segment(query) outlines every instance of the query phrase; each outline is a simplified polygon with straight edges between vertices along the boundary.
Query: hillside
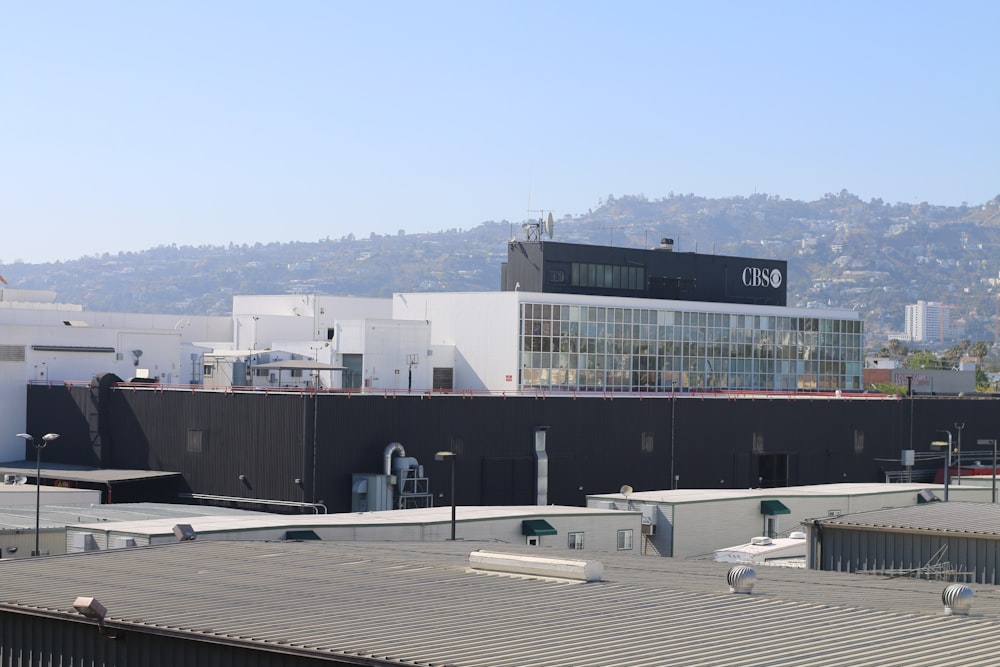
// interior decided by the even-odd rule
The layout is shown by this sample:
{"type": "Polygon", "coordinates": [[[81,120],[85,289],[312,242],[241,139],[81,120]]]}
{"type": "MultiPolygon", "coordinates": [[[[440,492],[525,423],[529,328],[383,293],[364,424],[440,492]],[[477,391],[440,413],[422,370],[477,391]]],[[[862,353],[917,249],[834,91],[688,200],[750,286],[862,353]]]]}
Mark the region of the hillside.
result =
{"type": "MultiPolygon", "coordinates": [[[[609,197],[588,213],[558,219],[554,238],[560,241],[651,248],[663,237],[675,238],[675,250],[785,259],[789,262],[789,305],[852,308],[863,312],[874,346],[890,332],[903,330],[904,305],[918,300],[941,301],[952,307],[952,321],[962,326],[960,338],[995,341],[1000,323],[998,280],[1000,273],[1000,196],[980,206],[944,207],[926,203],[889,205],[878,199],[866,202],[845,191],[808,203],[762,194],[716,200],[677,194],[652,201],[641,195],[609,197]]],[[[299,292],[385,297],[399,291],[477,291],[498,289],[500,268],[510,236],[524,237],[520,224],[490,221],[466,230],[329,239],[312,242],[217,246],[163,246],[140,252],[108,254],[49,264],[0,264],[0,272],[12,287],[55,290],[62,302],[79,303],[91,310],[205,314],[228,314],[232,295],[299,292]]]]}

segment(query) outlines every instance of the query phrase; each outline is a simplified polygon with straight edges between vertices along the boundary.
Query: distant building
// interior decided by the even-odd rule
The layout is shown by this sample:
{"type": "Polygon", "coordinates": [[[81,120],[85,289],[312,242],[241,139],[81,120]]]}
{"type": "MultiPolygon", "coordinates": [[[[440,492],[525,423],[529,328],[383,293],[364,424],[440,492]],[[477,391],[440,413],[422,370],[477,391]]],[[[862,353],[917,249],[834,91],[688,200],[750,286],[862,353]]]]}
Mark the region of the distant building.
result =
{"type": "Polygon", "coordinates": [[[918,303],[905,306],[905,337],[907,341],[916,342],[942,342],[950,339],[952,335],[948,307],[939,302],[918,301],[918,303]]]}

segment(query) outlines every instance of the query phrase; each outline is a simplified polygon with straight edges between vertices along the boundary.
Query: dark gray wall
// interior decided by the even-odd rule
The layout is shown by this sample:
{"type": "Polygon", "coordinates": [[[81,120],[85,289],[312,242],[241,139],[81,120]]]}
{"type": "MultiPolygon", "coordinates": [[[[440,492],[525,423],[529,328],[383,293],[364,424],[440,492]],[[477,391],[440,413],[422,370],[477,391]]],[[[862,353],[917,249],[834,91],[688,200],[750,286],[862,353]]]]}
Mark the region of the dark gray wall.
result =
{"type": "MultiPolygon", "coordinates": [[[[681,488],[733,488],[820,483],[884,481],[884,469],[899,469],[900,450],[910,447],[911,404],[913,411],[913,448],[927,451],[937,429],[964,421],[964,452],[975,449],[975,440],[1000,434],[1000,399],[924,397],[908,400],[863,400],[851,398],[734,399],[686,394],[658,397],[471,397],[447,394],[400,396],[341,394],[302,395],[178,390],[110,388],[103,397],[102,453],[112,452],[107,467],[181,471],[187,492],[325,503],[333,511],[349,511],[352,472],[381,473],[384,449],[389,442],[400,442],[425,468],[438,504],[448,504],[449,463],[433,461],[436,450],[455,450],[458,504],[532,504],[534,500],[534,428],[548,425],[549,503],[583,505],[587,494],[611,492],[628,483],[638,491],[670,487],[671,435],[673,431],[674,468],[681,488]]],[[[81,462],[96,461],[90,426],[80,411],[88,409],[89,388],[28,386],[28,425],[32,432],[61,432],[63,437],[44,451],[45,460],[81,462]]]]}

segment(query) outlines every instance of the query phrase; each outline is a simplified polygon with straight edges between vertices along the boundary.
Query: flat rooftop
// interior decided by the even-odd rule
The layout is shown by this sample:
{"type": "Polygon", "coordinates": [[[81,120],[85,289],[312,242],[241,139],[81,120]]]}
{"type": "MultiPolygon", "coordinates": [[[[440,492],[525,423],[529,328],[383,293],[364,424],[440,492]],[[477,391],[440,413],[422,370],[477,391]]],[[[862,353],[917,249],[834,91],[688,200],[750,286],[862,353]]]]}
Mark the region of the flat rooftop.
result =
{"type": "MultiPolygon", "coordinates": [[[[748,499],[763,499],[780,497],[793,498],[860,496],[893,493],[911,493],[916,494],[923,490],[930,490],[940,497],[943,497],[943,486],[934,484],[900,483],[834,483],[825,484],[767,488],[739,489],[689,489],[638,491],[629,495],[628,500],[633,503],[662,503],[671,504],[748,499]]],[[[604,494],[588,494],[587,498],[624,500],[622,493],[606,493],[604,494]]],[[[951,489],[954,493],[958,487],[952,485],[951,489]]]]}
{"type": "MultiPolygon", "coordinates": [[[[222,532],[273,528],[278,529],[304,530],[313,527],[332,527],[413,526],[451,523],[451,505],[439,507],[366,512],[288,515],[264,513],[250,513],[243,515],[193,517],[189,523],[197,533],[222,532]]],[[[622,515],[622,511],[568,506],[462,506],[456,507],[456,523],[541,517],[622,515]]],[[[104,523],[82,524],[80,528],[143,535],[165,535],[172,536],[176,518],[152,519],[118,522],[112,525],[104,523]]]]}

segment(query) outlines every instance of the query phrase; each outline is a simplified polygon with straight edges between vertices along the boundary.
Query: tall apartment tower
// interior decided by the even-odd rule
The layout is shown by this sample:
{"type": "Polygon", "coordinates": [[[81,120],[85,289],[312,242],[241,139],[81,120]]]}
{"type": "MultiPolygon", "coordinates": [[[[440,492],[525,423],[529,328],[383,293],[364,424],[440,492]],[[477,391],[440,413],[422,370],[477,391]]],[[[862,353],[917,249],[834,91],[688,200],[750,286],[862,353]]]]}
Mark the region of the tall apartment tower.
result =
{"type": "Polygon", "coordinates": [[[940,302],[932,302],[918,301],[917,304],[905,305],[905,335],[909,341],[918,342],[942,342],[951,338],[949,314],[949,308],[940,302]]]}

